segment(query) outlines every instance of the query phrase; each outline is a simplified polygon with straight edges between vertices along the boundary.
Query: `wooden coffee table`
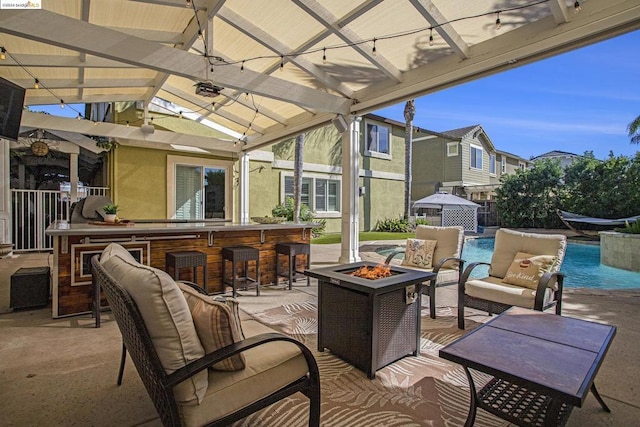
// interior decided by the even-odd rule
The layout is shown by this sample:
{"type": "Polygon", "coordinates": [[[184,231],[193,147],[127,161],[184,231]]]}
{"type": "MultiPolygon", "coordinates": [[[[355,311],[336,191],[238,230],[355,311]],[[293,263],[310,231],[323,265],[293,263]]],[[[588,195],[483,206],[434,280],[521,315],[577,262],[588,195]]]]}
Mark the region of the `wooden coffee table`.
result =
{"type": "Polygon", "coordinates": [[[617,327],[514,307],[441,349],[440,357],[462,365],[469,380],[471,392],[471,405],[465,426],[471,427],[474,423],[477,406],[512,423],[522,426],[554,426],[566,424],[573,407],[581,407],[590,389],[605,411],[611,412],[598,393],[593,382],[616,332],[617,327]],[[469,369],[486,373],[494,377],[489,382],[477,391],[469,369]]]}

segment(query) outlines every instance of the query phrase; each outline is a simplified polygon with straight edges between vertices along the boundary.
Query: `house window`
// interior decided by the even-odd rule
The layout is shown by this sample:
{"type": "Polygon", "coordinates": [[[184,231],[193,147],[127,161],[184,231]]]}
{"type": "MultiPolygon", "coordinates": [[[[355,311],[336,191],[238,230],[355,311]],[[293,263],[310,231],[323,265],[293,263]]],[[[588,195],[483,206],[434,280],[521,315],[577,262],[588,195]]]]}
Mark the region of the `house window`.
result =
{"type": "Polygon", "coordinates": [[[504,157],[502,157],[501,162],[501,173],[504,174],[506,173],[506,158],[504,157]]]}
{"type": "Polygon", "coordinates": [[[470,148],[470,168],[477,169],[482,169],[482,162],[483,150],[482,148],[477,146],[471,145],[470,148]]]}
{"type": "Polygon", "coordinates": [[[450,157],[454,156],[458,156],[458,149],[459,145],[458,142],[449,142],[451,143],[447,143],[447,156],[450,157]]]}
{"type": "Polygon", "coordinates": [[[489,170],[490,174],[495,175],[496,173],[496,155],[494,154],[490,154],[490,159],[489,170]]]}
{"type": "Polygon", "coordinates": [[[378,153],[386,155],[391,155],[390,146],[390,136],[391,132],[389,127],[371,123],[366,123],[365,141],[367,154],[378,153]]]}
{"type": "Polygon", "coordinates": [[[519,162],[519,169],[523,171],[525,170],[525,164],[523,162],[519,162]]]}
{"type": "MultiPolygon", "coordinates": [[[[301,201],[315,212],[340,212],[340,181],[336,180],[320,178],[303,177],[301,201]]],[[[294,187],[293,176],[284,176],[284,197],[293,197],[294,187]]]]}

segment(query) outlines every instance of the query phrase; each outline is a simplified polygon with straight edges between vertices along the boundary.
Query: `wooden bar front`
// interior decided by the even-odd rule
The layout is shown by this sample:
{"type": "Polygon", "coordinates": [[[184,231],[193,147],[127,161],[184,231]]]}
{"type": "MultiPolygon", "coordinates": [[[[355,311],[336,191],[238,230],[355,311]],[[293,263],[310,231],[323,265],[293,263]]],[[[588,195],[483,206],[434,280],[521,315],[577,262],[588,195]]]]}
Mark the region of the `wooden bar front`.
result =
{"type": "MultiPolygon", "coordinates": [[[[54,223],[47,230],[47,234],[54,236],[54,258],[52,292],[52,314],[54,318],[90,312],[93,287],[91,282],[90,257],[100,253],[111,242],[117,242],[129,250],[142,263],[165,271],[165,252],[193,250],[204,252],[207,256],[208,281],[207,285],[209,292],[222,292],[221,263],[221,249],[226,246],[246,245],[259,249],[261,285],[273,284],[276,280],[275,271],[275,244],[281,242],[310,242],[312,224],[290,223],[276,224],[184,223],[135,224],[124,226],[110,226],[86,224],[62,224],[54,223]]],[[[199,268],[197,278],[192,277],[191,269],[181,269],[180,280],[190,280],[202,284],[203,278],[199,268]]],[[[299,256],[299,269],[305,269],[304,260],[299,256]]],[[[286,266],[286,257],[281,257],[280,262],[286,266]]],[[[250,263],[250,273],[254,274],[254,265],[250,263]]]]}

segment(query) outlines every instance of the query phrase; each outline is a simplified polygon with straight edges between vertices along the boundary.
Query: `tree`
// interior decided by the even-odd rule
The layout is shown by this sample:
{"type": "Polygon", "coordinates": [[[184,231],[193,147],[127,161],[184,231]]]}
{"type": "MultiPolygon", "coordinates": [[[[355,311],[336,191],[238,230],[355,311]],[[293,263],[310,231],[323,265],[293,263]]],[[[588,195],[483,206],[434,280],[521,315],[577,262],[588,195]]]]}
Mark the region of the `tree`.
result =
{"type": "Polygon", "coordinates": [[[412,124],[415,114],[415,102],[413,99],[406,102],[404,111],[405,123],[405,207],[404,211],[406,220],[411,216],[411,201],[412,167],[412,153],[413,131],[413,124],[412,124]]]}
{"type": "Polygon", "coordinates": [[[629,137],[631,138],[631,143],[635,144],[639,144],[640,142],[640,116],[638,116],[629,124],[627,128],[629,137]]]}
{"type": "Polygon", "coordinates": [[[562,170],[557,160],[544,160],[535,163],[533,168],[525,171],[518,171],[513,175],[504,175],[501,179],[502,186],[497,190],[496,205],[502,225],[508,227],[556,228],[559,220],[555,212],[560,207],[564,194],[561,184],[562,180],[562,170]]]}

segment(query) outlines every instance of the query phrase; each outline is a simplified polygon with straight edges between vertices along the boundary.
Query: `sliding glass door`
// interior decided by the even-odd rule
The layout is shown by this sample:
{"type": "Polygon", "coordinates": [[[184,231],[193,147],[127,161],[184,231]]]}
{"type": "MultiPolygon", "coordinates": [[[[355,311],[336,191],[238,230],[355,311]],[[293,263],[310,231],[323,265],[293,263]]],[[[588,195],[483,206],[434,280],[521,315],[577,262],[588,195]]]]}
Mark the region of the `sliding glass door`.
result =
{"type": "Polygon", "coordinates": [[[208,219],[217,218],[224,219],[228,217],[227,212],[231,198],[229,188],[230,179],[229,175],[230,165],[205,164],[206,159],[181,158],[173,155],[168,164],[169,175],[173,172],[174,177],[168,176],[174,190],[170,190],[169,199],[173,201],[168,207],[174,219],[208,219]]]}

